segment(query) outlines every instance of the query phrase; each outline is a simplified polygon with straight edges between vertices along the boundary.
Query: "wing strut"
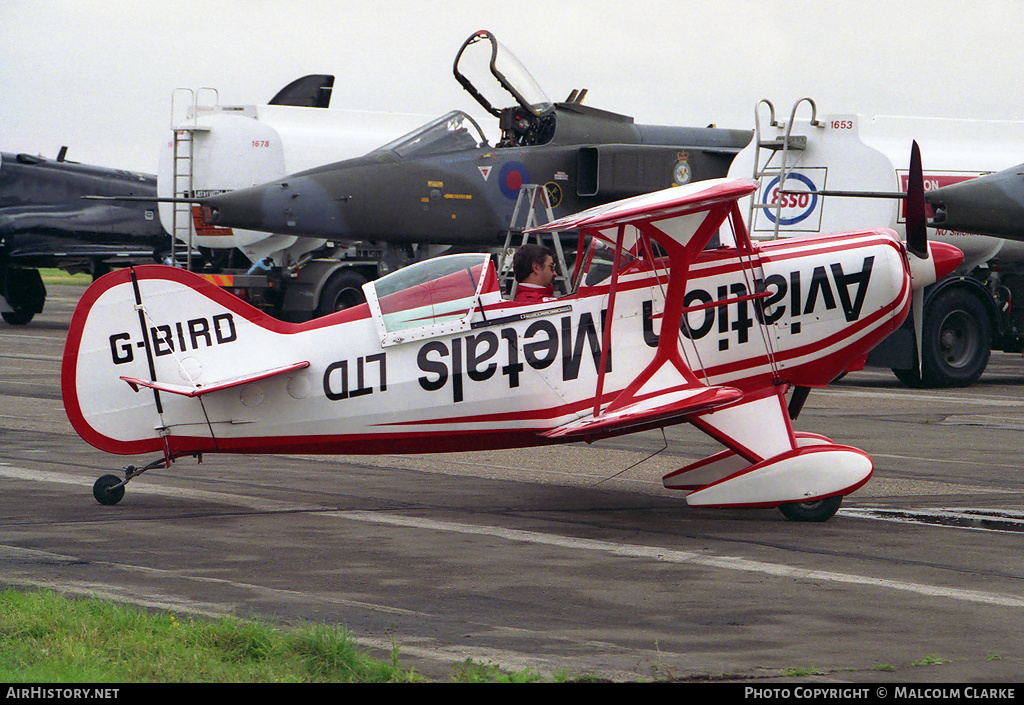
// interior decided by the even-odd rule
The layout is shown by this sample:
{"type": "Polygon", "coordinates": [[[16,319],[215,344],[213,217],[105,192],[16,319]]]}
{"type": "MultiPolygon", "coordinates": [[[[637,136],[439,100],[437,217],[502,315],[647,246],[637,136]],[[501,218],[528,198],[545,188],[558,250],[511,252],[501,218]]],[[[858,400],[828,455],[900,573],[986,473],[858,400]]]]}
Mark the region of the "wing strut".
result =
{"type": "Polygon", "coordinates": [[[611,342],[611,331],[614,319],[614,307],[621,260],[621,253],[624,240],[625,224],[620,224],[617,229],[617,235],[613,259],[613,270],[609,290],[609,299],[603,329],[602,344],[594,402],[593,416],[597,418],[600,414],[601,401],[603,394],[608,352],[611,342]]]}
{"type": "Polygon", "coordinates": [[[539,434],[548,438],[580,437],[587,439],[661,426],[733,404],[744,397],[741,390],[726,386],[709,386],[706,369],[702,382],[687,363],[679,338],[688,311],[685,296],[691,266],[713,236],[736,208],[736,200],[756,189],[754,181],[712,181],[687,188],[666,190],[595,208],[551,222],[536,230],[574,229],[614,245],[613,272],[610,280],[593,410],[581,417],[539,434]],[[636,228],[640,247],[650,253],[650,241],[657,243],[665,252],[669,263],[664,293],[661,332],[651,361],[602,408],[612,326],[627,226],[636,228]]]}
{"type": "Polygon", "coordinates": [[[689,264],[703,248],[720,226],[728,212],[727,206],[718,205],[713,207],[692,238],[685,245],[668,236],[649,222],[639,222],[635,225],[642,233],[662,246],[668,254],[670,263],[666,290],[665,309],[662,318],[662,330],[653,360],[626,388],[609,406],[605,411],[612,411],[633,401],[638,392],[649,382],[660,369],[669,364],[679,373],[687,385],[703,385],[682,358],[679,350],[678,335],[668,335],[668,331],[679,329],[685,313],[685,290],[689,272],[689,264]]]}

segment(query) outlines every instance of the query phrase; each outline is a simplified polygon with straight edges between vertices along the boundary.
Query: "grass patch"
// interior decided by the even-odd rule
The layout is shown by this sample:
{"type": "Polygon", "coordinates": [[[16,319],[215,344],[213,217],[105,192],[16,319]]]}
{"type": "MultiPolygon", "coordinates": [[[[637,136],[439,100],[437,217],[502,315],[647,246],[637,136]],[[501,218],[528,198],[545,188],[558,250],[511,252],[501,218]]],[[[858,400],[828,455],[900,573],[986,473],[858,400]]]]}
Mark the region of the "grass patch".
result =
{"type": "Polygon", "coordinates": [[[417,682],[425,679],[397,665],[397,648],[392,655],[392,663],[379,662],[362,651],[344,629],[319,625],[304,629],[283,629],[259,622],[230,618],[211,620],[181,616],[171,612],[156,614],[95,599],[72,600],[48,591],[22,593],[11,590],[0,592],[0,682],[75,683],[215,682],[417,682]]]}
{"type": "Polygon", "coordinates": [[[86,273],[70,274],[60,269],[54,268],[43,268],[38,271],[45,285],[71,285],[87,287],[92,283],[92,276],[86,273]]]}
{"type": "MultiPolygon", "coordinates": [[[[541,682],[543,679],[540,673],[532,669],[527,669],[517,672],[506,672],[493,663],[482,663],[468,658],[465,662],[456,666],[453,680],[464,683],[530,683],[541,682]]],[[[560,674],[556,680],[565,681],[570,679],[564,674],[560,674]]]]}
{"type": "MultiPolygon", "coordinates": [[[[429,679],[399,665],[399,646],[394,644],[388,661],[379,661],[360,648],[345,629],[320,624],[304,628],[283,628],[258,621],[235,618],[208,619],[169,612],[156,613],[99,599],[72,599],[48,590],[24,592],[10,590],[0,591],[0,683],[267,683],[271,682],[392,683],[425,682],[429,679]]],[[[482,663],[469,659],[452,667],[451,682],[527,683],[549,681],[533,668],[511,673],[490,662],[482,663]]],[[[556,682],[587,682],[587,677],[575,678],[561,672],[551,678],[556,682]]]]}

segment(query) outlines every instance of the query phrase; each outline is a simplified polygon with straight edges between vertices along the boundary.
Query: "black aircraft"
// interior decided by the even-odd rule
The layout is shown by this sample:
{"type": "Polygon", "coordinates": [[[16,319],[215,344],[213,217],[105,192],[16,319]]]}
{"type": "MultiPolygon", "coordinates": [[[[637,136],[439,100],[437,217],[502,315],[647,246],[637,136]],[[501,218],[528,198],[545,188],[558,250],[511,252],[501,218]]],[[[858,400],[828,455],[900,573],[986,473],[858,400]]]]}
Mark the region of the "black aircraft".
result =
{"type": "MultiPolygon", "coordinates": [[[[0,153],[0,314],[8,324],[25,324],[43,310],[46,293],[38,268],[59,268],[72,273],[89,273],[95,278],[118,266],[165,260],[172,252],[170,236],[162,226],[156,210],[157,176],[65,161],[66,148],[53,160],[27,154],[0,153]]],[[[329,105],[334,76],[316,73],[293,81],[276,94],[269,104],[325,108],[329,105]]]]}
{"type": "Polygon", "coordinates": [[[64,159],[65,150],[55,160],[24,154],[0,153],[0,314],[8,324],[26,324],[43,309],[46,292],[38,268],[59,268],[72,273],[88,272],[96,277],[117,266],[139,261],[153,261],[170,248],[170,238],[161,225],[153,203],[126,201],[97,202],[83,199],[85,195],[101,194],[107,196],[154,197],[156,193],[156,176],[75,163],[64,159]]]}
{"type": "Polygon", "coordinates": [[[345,241],[374,241],[400,244],[429,243],[453,245],[500,246],[510,225],[522,185],[543,185],[555,217],[614,200],[697,180],[725,176],[733,157],[749,142],[752,132],[728,129],[637,125],[633,118],[581,105],[584,93],[575,92],[563,103],[551,104],[524,68],[488,31],[473,34],[458,51],[453,68],[456,79],[498,122],[502,136],[492,147],[477,123],[463,111],[452,111],[411,133],[364,156],[319,167],[271,182],[202,199],[205,220],[211,225],[345,241]],[[498,108],[482,91],[496,80],[512,107],[498,108]],[[481,61],[465,59],[474,53],[481,61]]]}

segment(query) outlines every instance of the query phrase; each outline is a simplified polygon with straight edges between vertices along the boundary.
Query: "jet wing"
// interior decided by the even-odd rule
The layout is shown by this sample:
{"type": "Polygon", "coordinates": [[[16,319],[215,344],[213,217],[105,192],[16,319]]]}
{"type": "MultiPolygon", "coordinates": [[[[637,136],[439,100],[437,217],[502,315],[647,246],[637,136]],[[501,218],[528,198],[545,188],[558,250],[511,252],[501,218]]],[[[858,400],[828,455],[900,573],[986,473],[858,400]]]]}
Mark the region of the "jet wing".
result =
{"type": "Polygon", "coordinates": [[[738,401],[744,394],[736,388],[720,386],[713,387],[697,386],[664,391],[658,394],[631,402],[612,411],[595,416],[591,414],[539,434],[548,438],[584,437],[597,434],[604,435],[648,424],[661,425],[673,419],[697,413],[710,411],[717,407],[738,401]]]}
{"type": "Polygon", "coordinates": [[[301,361],[284,366],[270,369],[219,382],[202,385],[191,385],[142,380],[134,377],[121,376],[120,378],[129,384],[133,390],[138,391],[140,387],[144,387],[188,397],[197,397],[214,392],[239,386],[279,375],[288,372],[309,367],[310,363],[306,361],[301,361]]]}

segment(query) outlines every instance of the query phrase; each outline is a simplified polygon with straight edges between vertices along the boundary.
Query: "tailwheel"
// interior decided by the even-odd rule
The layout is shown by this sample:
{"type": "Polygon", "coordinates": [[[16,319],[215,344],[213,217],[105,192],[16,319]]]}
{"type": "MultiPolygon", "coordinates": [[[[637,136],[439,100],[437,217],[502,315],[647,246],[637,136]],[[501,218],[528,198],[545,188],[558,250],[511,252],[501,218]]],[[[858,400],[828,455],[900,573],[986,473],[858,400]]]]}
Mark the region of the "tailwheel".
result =
{"type": "Polygon", "coordinates": [[[125,493],[125,485],[135,477],[151,469],[162,466],[167,467],[176,456],[166,456],[157,459],[142,467],[128,466],[125,470],[125,476],[123,480],[117,476],[112,474],[104,475],[97,479],[93,487],[93,495],[98,502],[105,505],[114,505],[121,501],[125,493]]]}
{"type": "Polygon", "coordinates": [[[105,505],[116,505],[123,497],[125,493],[124,481],[116,475],[106,474],[97,479],[93,486],[93,495],[98,502],[105,505]]]}
{"type": "Polygon", "coordinates": [[[838,510],[842,502],[842,495],[836,495],[815,501],[788,503],[779,505],[778,509],[789,521],[814,522],[822,522],[831,518],[838,510]]]}

